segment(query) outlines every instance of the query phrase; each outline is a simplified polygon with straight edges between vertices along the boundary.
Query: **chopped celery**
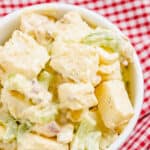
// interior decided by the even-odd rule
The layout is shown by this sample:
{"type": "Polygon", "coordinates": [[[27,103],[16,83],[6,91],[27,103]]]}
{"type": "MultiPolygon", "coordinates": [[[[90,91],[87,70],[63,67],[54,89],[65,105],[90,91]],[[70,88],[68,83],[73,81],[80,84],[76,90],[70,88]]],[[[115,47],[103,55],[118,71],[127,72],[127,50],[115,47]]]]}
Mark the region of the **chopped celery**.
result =
{"type": "Polygon", "coordinates": [[[33,125],[29,122],[24,122],[26,123],[21,123],[23,124],[19,125],[18,130],[17,139],[21,138],[23,134],[29,130],[32,126],[33,125]]]}
{"type": "Polygon", "coordinates": [[[116,35],[118,34],[111,34],[113,33],[109,30],[103,29],[104,30],[100,30],[94,33],[92,33],[86,36],[82,41],[82,43],[88,44],[91,45],[99,46],[111,52],[114,52],[119,51],[120,47],[120,40],[118,36],[116,35]]]}
{"type": "Polygon", "coordinates": [[[88,116],[86,116],[81,122],[79,127],[71,144],[71,150],[85,150],[85,142],[87,135],[95,129],[96,124],[95,120],[94,120],[88,116]]]}
{"type": "Polygon", "coordinates": [[[58,112],[57,110],[57,106],[54,104],[53,104],[49,106],[40,107],[42,106],[33,106],[26,110],[23,115],[24,119],[26,119],[33,123],[41,123],[39,124],[47,123],[55,119],[56,116],[58,112]]]}
{"type": "Polygon", "coordinates": [[[16,74],[14,73],[12,73],[8,75],[8,80],[9,80],[14,77],[15,77],[16,74]]]}
{"type": "Polygon", "coordinates": [[[9,142],[15,139],[17,134],[18,127],[17,124],[15,120],[12,120],[8,122],[5,135],[4,134],[3,140],[9,142]]]}
{"type": "Polygon", "coordinates": [[[85,149],[88,150],[99,150],[100,148],[100,141],[101,133],[97,131],[93,132],[92,132],[87,135],[85,142],[85,149]]]}
{"type": "Polygon", "coordinates": [[[88,45],[97,46],[102,48],[111,53],[117,52],[119,54],[131,62],[133,62],[133,54],[134,50],[128,39],[124,36],[121,35],[116,32],[112,31],[108,29],[97,29],[99,30],[94,30],[96,31],[84,37],[81,41],[81,43],[88,44],[88,45]]]}
{"type": "Polygon", "coordinates": [[[18,126],[16,122],[10,115],[6,113],[2,113],[0,116],[0,124],[2,124],[5,128],[5,132],[3,138],[4,141],[6,142],[10,142],[16,138],[18,126]]]}
{"type": "Polygon", "coordinates": [[[51,74],[46,71],[44,71],[40,73],[38,80],[43,86],[44,88],[48,89],[49,87],[49,86],[53,80],[53,78],[54,78],[52,74],[51,74]]]}

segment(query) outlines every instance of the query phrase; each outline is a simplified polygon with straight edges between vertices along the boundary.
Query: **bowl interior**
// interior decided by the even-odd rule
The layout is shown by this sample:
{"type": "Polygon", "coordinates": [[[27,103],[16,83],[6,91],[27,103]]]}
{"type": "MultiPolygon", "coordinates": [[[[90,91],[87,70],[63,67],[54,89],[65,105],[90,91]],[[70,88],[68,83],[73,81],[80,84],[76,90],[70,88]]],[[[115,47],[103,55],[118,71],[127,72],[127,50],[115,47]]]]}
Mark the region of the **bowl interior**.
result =
{"type": "MultiPolygon", "coordinates": [[[[13,31],[19,27],[20,21],[20,17],[22,13],[27,12],[33,11],[42,13],[52,17],[58,18],[60,17],[65,13],[69,11],[78,11],[81,15],[90,25],[95,26],[99,25],[106,28],[109,28],[124,36],[120,30],[114,25],[107,20],[106,18],[86,9],[75,6],[64,4],[58,4],[53,3],[49,4],[45,4],[37,5],[25,8],[15,12],[1,19],[0,24],[0,33],[1,31],[0,38],[0,44],[3,44],[10,36],[13,31]]],[[[115,150],[116,149],[120,146],[121,146],[132,130],[135,125],[139,115],[141,109],[143,98],[143,80],[142,73],[139,61],[137,57],[136,53],[134,53],[134,59],[130,69],[130,78],[131,82],[130,91],[132,96],[131,97],[135,115],[134,116],[130,121],[129,123],[125,129],[116,141],[111,145],[109,149],[115,150]]]]}

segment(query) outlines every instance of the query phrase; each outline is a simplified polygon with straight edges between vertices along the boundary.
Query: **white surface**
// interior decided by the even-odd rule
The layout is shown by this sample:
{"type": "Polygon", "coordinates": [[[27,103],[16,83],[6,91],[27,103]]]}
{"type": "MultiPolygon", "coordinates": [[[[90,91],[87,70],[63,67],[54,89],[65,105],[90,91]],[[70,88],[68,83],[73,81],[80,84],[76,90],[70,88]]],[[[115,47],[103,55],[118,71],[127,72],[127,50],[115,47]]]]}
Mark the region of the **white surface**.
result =
{"type": "MultiPolygon", "coordinates": [[[[17,28],[19,24],[19,19],[21,14],[27,11],[35,11],[46,12],[46,14],[51,14],[52,16],[59,17],[63,15],[66,12],[71,10],[78,11],[87,22],[97,25],[106,26],[104,27],[110,28],[114,30],[123,36],[124,36],[116,26],[111,23],[105,18],[91,11],[75,6],[64,4],[58,4],[52,3],[50,4],[46,4],[36,5],[26,8],[17,11],[1,19],[0,24],[0,33],[1,31],[0,38],[0,43],[2,43],[6,40],[7,40],[13,30],[17,28]]],[[[143,99],[143,89],[144,91],[143,82],[143,78],[141,69],[140,64],[138,58],[136,54],[134,54],[134,62],[132,68],[131,74],[132,78],[132,89],[133,99],[134,111],[135,115],[134,116],[130,121],[126,128],[125,129],[116,141],[110,146],[109,150],[115,150],[119,148],[124,142],[133,129],[137,121],[139,114],[141,110],[143,99]]]]}

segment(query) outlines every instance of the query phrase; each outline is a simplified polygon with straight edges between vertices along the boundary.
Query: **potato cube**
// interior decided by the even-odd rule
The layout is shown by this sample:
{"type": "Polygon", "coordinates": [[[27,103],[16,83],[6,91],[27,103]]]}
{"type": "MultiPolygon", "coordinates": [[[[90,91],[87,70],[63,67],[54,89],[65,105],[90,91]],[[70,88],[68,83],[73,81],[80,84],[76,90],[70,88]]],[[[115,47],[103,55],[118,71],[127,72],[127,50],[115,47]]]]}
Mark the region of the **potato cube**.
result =
{"type": "MultiPolygon", "coordinates": [[[[21,31],[16,30],[13,34],[9,41],[7,42],[6,43],[0,52],[0,65],[2,69],[3,67],[3,73],[5,73],[7,75],[14,73],[20,73],[24,75],[29,78],[33,78],[36,77],[41,70],[45,65],[49,58],[49,56],[46,49],[42,46],[41,46],[31,37],[26,34],[21,32],[21,31]]],[[[5,78],[4,75],[3,78],[5,78]]]]}
{"type": "Polygon", "coordinates": [[[61,84],[58,88],[58,93],[60,102],[63,107],[68,108],[72,110],[77,110],[87,108],[94,106],[98,104],[97,100],[94,94],[94,89],[92,85],[90,84],[85,84],[81,83],[77,84],[71,83],[63,83],[65,84],[61,84]]]}
{"type": "Polygon", "coordinates": [[[116,80],[110,80],[112,81],[108,81],[104,82],[97,87],[96,90],[96,95],[98,99],[99,103],[98,105],[99,107],[99,111],[101,115],[103,121],[107,128],[115,129],[121,125],[128,122],[131,118],[133,115],[133,109],[131,104],[127,93],[125,89],[125,87],[122,81],[116,80]]]}

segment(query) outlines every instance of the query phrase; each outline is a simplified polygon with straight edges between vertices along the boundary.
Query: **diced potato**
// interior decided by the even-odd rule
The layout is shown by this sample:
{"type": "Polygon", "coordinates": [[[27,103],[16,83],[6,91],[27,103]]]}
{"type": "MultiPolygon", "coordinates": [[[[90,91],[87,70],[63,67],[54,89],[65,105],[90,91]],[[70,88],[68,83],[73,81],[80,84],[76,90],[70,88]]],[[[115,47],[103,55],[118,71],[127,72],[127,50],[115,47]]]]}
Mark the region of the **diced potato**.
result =
{"type": "Polygon", "coordinates": [[[108,81],[104,82],[97,87],[96,90],[96,95],[98,99],[99,103],[98,105],[99,107],[99,111],[106,127],[113,129],[115,129],[121,125],[126,123],[130,120],[133,115],[133,109],[131,104],[127,93],[125,89],[125,87],[122,81],[116,80],[111,80],[113,81],[108,81]]]}
{"type": "Polygon", "coordinates": [[[119,61],[117,61],[109,65],[100,65],[99,70],[99,72],[101,76],[103,81],[112,80],[122,80],[121,68],[120,65],[119,61]]]}
{"type": "Polygon", "coordinates": [[[61,84],[58,88],[58,93],[60,102],[62,106],[62,107],[71,109],[72,110],[77,110],[87,108],[94,106],[98,104],[97,100],[94,94],[94,89],[92,85],[90,84],[86,84],[80,83],[76,84],[72,83],[63,83],[65,84],[61,84]]]}
{"type": "Polygon", "coordinates": [[[72,141],[73,137],[73,129],[74,129],[73,125],[69,124],[68,124],[64,126],[63,126],[60,131],[57,135],[57,141],[63,143],[70,143],[72,141]]]}
{"type": "Polygon", "coordinates": [[[66,13],[63,17],[64,18],[62,18],[56,22],[57,31],[56,32],[56,39],[62,39],[66,41],[73,41],[78,42],[85,36],[91,32],[92,30],[84,20],[83,22],[83,20],[78,12],[70,12],[66,13]]]}
{"type": "Polygon", "coordinates": [[[23,14],[21,18],[21,24],[20,29],[24,32],[29,34],[35,38],[39,43],[45,46],[49,49],[49,47],[51,44],[53,40],[53,33],[56,29],[56,27],[54,21],[49,19],[49,18],[43,15],[36,13],[30,13],[26,14],[23,14]]]}
{"type": "Polygon", "coordinates": [[[8,90],[4,89],[2,89],[1,98],[1,100],[5,108],[7,108],[10,113],[13,117],[17,119],[21,118],[22,114],[22,112],[30,106],[30,103],[27,102],[22,99],[21,99],[18,97],[12,96],[10,92],[8,90]]]}
{"type": "Polygon", "coordinates": [[[67,117],[66,115],[67,119],[68,119],[72,121],[73,122],[80,122],[82,120],[83,116],[85,113],[85,111],[83,110],[68,110],[67,113],[67,117]]]}
{"type": "Polygon", "coordinates": [[[4,86],[8,91],[12,93],[16,92],[21,95],[22,93],[22,99],[23,99],[28,102],[31,102],[32,104],[47,103],[51,101],[52,99],[52,94],[46,89],[36,80],[35,79],[33,80],[29,80],[25,77],[23,75],[17,74],[10,77],[9,78],[5,83],[4,86]]]}
{"type": "Polygon", "coordinates": [[[56,123],[58,122],[53,121],[52,122],[45,124],[35,124],[37,125],[33,126],[32,131],[40,135],[47,137],[52,137],[57,136],[57,135],[60,131],[60,126],[56,123]]]}
{"type": "Polygon", "coordinates": [[[31,133],[27,133],[23,135],[18,141],[18,150],[69,150],[68,147],[69,146],[65,144],[61,144],[52,139],[49,138],[45,138],[41,136],[34,134],[31,133]]]}
{"type": "Polygon", "coordinates": [[[19,73],[23,74],[27,77],[29,78],[33,78],[37,76],[37,75],[45,65],[49,58],[48,54],[45,48],[41,46],[35,41],[34,42],[33,38],[24,33],[21,32],[21,31],[15,30],[12,36],[9,40],[4,46],[2,51],[0,51],[0,64],[1,68],[3,68],[6,75],[14,73],[19,73]]]}
{"type": "Polygon", "coordinates": [[[101,63],[104,64],[111,64],[115,62],[117,59],[118,61],[119,55],[118,53],[110,53],[103,49],[99,47],[96,47],[96,50],[99,55],[100,59],[100,65],[101,63]]]}
{"type": "Polygon", "coordinates": [[[82,18],[81,19],[81,15],[77,12],[73,11],[71,11],[67,13],[58,21],[61,23],[68,24],[72,24],[70,23],[76,24],[78,22],[79,23],[84,22],[82,18]]]}
{"type": "Polygon", "coordinates": [[[55,42],[55,43],[52,50],[52,56],[50,64],[53,69],[58,72],[62,74],[63,76],[73,80],[77,82],[82,82],[86,83],[88,82],[94,84],[92,85],[96,85],[100,82],[100,78],[97,74],[99,61],[99,57],[95,49],[92,47],[85,45],[76,43],[70,44],[65,43],[61,41],[57,42],[55,42]]]}
{"type": "Polygon", "coordinates": [[[46,16],[36,13],[26,13],[22,15],[21,18],[21,23],[20,27],[23,32],[31,34],[38,34],[39,31],[47,32],[48,30],[52,30],[55,25],[53,20],[51,20],[46,16]]]}

